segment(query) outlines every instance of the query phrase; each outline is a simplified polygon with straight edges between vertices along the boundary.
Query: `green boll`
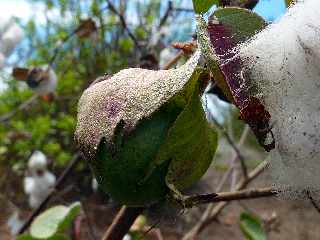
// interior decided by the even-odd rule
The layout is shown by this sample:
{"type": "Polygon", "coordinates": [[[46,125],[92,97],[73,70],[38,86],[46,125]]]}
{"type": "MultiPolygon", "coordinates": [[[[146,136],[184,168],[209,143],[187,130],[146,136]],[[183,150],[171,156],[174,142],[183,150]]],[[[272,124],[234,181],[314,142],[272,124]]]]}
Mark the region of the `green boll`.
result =
{"type": "Polygon", "coordinates": [[[111,77],[93,85],[84,92],[79,102],[77,129],[75,135],[81,150],[89,161],[101,189],[108,193],[115,201],[130,206],[147,206],[165,199],[168,194],[176,193],[193,184],[201,178],[211,164],[217,144],[217,136],[207,122],[200,98],[200,91],[198,79],[200,72],[196,69],[201,54],[197,52],[186,64],[177,69],[154,71],[134,68],[123,70],[111,77]]]}

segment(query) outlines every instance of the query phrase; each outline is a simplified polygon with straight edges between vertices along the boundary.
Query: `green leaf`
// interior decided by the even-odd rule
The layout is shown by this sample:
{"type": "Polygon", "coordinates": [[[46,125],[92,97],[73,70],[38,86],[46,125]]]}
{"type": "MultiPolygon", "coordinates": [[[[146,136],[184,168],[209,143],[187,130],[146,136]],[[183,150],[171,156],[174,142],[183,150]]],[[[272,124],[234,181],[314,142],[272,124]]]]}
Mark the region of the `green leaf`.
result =
{"type": "Polygon", "coordinates": [[[220,5],[220,0],[193,0],[193,5],[195,13],[201,14],[206,12],[214,5],[220,5]]]}
{"type": "Polygon", "coordinates": [[[220,8],[216,10],[210,18],[215,18],[224,26],[229,30],[235,43],[240,43],[245,41],[249,38],[253,36],[259,31],[265,28],[267,24],[262,17],[255,13],[249,10],[241,8],[233,7],[228,7],[224,8],[220,8]]]}
{"type": "Polygon", "coordinates": [[[174,185],[179,191],[190,186],[199,180],[204,174],[210,165],[217,147],[217,133],[209,126],[200,100],[199,91],[196,89],[200,86],[197,83],[196,86],[191,86],[193,92],[190,97],[187,105],[178,117],[168,133],[164,144],[160,149],[156,160],[157,164],[170,160],[169,169],[166,178],[167,182],[174,185]]]}
{"type": "Polygon", "coordinates": [[[240,216],[240,228],[243,233],[246,237],[247,240],[266,240],[267,238],[262,226],[260,219],[255,216],[251,215],[247,213],[242,213],[240,216]]]}
{"type": "Polygon", "coordinates": [[[52,237],[59,232],[61,232],[71,225],[72,222],[76,215],[80,212],[81,208],[81,204],[77,201],[68,207],[60,205],[51,208],[47,210],[37,217],[33,222],[31,226],[30,231],[31,236],[40,239],[47,239],[52,237]]]}

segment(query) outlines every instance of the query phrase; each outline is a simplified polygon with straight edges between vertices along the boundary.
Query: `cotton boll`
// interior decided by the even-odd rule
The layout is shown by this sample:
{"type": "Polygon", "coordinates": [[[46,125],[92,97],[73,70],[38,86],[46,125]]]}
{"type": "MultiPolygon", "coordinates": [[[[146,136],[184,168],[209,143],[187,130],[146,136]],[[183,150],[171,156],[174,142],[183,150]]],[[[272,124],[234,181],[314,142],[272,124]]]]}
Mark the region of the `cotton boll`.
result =
{"type": "Polygon", "coordinates": [[[43,152],[36,150],[31,156],[28,161],[28,169],[32,172],[39,169],[44,170],[47,168],[47,158],[45,154],[43,152]]]}
{"type": "Polygon", "coordinates": [[[130,235],[128,234],[126,234],[123,238],[123,240],[131,240],[132,239],[130,235]]]}
{"type": "MultiPolygon", "coordinates": [[[[259,34],[247,44],[240,47],[240,54],[246,66],[244,71],[248,81],[247,83],[251,89],[264,103],[267,109],[271,114],[274,125],[273,131],[276,139],[277,151],[272,153],[271,167],[275,180],[275,184],[281,188],[289,187],[295,192],[302,193],[308,190],[313,192],[314,194],[320,190],[320,89],[320,17],[320,0],[306,0],[299,2],[289,9],[288,13],[278,22],[271,25],[259,34]]],[[[292,195],[286,197],[297,197],[292,195]]]]}
{"type": "Polygon", "coordinates": [[[31,175],[24,178],[24,190],[27,195],[29,195],[29,204],[31,208],[35,208],[39,206],[41,202],[45,199],[54,185],[56,180],[55,176],[47,170],[47,158],[43,153],[39,151],[35,151],[30,158],[28,164],[28,169],[31,175]]]}
{"type": "Polygon", "coordinates": [[[57,84],[57,77],[54,71],[51,67],[45,65],[40,67],[36,67],[32,69],[28,76],[27,83],[30,88],[36,93],[40,96],[44,96],[55,92],[57,84]]]}
{"type": "Polygon", "coordinates": [[[23,34],[23,32],[21,28],[15,23],[14,23],[2,34],[0,42],[0,52],[1,52],[6,56],[10,55],[12,51],[18,43],[22,40],[23,34]]]}

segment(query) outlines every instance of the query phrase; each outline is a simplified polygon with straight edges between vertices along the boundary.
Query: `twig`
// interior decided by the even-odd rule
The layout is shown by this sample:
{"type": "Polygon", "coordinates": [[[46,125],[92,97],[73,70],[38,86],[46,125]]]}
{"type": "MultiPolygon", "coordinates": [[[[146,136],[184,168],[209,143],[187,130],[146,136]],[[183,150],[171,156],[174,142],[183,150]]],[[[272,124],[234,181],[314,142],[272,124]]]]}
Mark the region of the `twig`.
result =
{"type": "Polygon", "coordinates": [[[131,226],[134,222],[137,217],[143,212],[144,208],[140,207],[129,207],[123,206],[117,214],[112,223],[102,238],[102,240],[122,240],[125,235],[130,229],[131,226]]]}
{"type": "Polygon", "coordinates": [[[180,58],[184,55],[184,52],[181,50],[163,67],[163,70],[166,70],[170,69],[173,65],[177,63],[180,58]]]}
{"type": "MultiPolygon", "coordinates": [[[[210,209],[210,212],[206,210],[205,214],[203,215],[199,221],[183,238],[183,240],[194,239],[194,237],[198,235],[209,225],[214,221],[216,217],[224,208],[230,202],[219,202],[214,208],[210,209]]],[[[268,161],[264,161],[256,167],[253,171],[248,174],[248,178],[246,179],[242,179],[237,185],[235,190],[238,191],[243,189],[252,181],[261,174],[268,165],[268,161]]]]}
{"type": "Polygon", "coordinates": [[[167,20],[170,15],[170,14],[173,9],[173,4],[171,0],[168,2],[168,6],[166,11],[162,18],[161,17],[160,22],[158,28],[159,29],[165,24],[167,20]]]}
{"type": "Polygon", "coordinates": [[[57,180],[55,184],[52,189],[47,196],[41,203],[31,214],[24,224],[22,226],[18,232],[18,234],[21,234],[25,232],[35,218],[40,213],[44,210],[46,205],[54,195],[58,187],[63,184],[63,183],[67,178],[78,163],[81,158],[80,154],[76,153],[70,163],[57,180]]]}
{"type": "Polygon", "coordinates": [[[194,13],[194,9],[188,8],[174,8],[173,11],[180,12],[194,13]]]}
{"type": "MultiPolygon", "coordinates": [[[[239,177],[238,176],[239,168],[240,166],[240,170],[245,178],[247,178],[247,168],[244,161],[241,161],[241,159],[239,159],[235,151],[235,153],[232,163],[231,161],[232,169],[231,188],[232,191],[238,181],[239,177]]],[[[251,128],[247,125],[246,124],[243,130],[238,144],[237,145],[238,149],[243,145],[248,135],[250,129],[251,128]]]]}
{"type": "MultiPolygon", "coordinates": [[[[268,165],[268,163],[269,162],[265,161],[260,164],[249,174],[247,179],[244,179],[238,183],[235,189],[236,190],[240,190],[244,189],[247,185],[262,173],[268,165]]],[[[202,227],[200,230],[200,232],[208,225],[215,220],[216,217],[227,204],[227,202],[226,201],[224,206],[218,207],[218,205],[214,208],[209,218],[204,222],[202,227]]]]}
{"type": "Polygon", "coordinates": [[[238,147],[234,142],[229,135],[224,129],[222,125],[211,115],[212,120],[213,120],[215,125],[218,126],[221,131],[226,138],[229,143],[234,150],[237,155],[237,157],[240,161],[243,174],[246,179],[248,176],[247,169],[244,158],[241,153],[238,147]]]}
{"type": "Polygon", "coordinates": [[[199,203],[200,204],[206,204],[208,203],[229,201],[240,200],[253,199],[257,198],[268,197],[276,195],[278,193],[275,189],[268,187],[266,188],[256,189],[252,189],[240,190],[231,192],[227,192],[215,193],[218,194],[214,197],[210,199],[209,198],[199,203]]]}
{"type": "Polygon", "coordinates": [[[11,118],[17,113],[22,110],[23,110],[33,103],[38,97],[38,95],[34,95],[32,96],[28,99],[22,103],[17,107],[11,111],[5,114],[0,117],[0,122],[4,122],[9,120],[11,118]]]}
{"type": "Polygon", "coordinates": [[[129,36],[133,41],[136,47],[139,48],[140,48],[139,42],[138,41],[134,35],[128,27],[128,26],[125,19],[123,15],[118,11],[110,0],[106,0],[109,8],[114,14],[118,16],[122,25],[122,26],[127,32],[129,36]]]}

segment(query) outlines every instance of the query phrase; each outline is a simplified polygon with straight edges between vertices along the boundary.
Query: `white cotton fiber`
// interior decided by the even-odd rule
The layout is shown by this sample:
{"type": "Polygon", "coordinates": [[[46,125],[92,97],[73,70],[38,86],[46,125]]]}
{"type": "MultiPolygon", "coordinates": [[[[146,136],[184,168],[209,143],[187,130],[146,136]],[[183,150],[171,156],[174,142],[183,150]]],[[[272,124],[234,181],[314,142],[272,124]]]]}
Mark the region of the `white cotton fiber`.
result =
{"type": "Polygon", "coordinates": [[[10,55],[13,50],[20,41],[22,40],[23,36],[23,31],[16,23],[12,23],[4,33],[2,33],[0,40],[0,52],[4,54],[6,56],[10,55]]]}
{"type": "Polygon", "coordinates": [[[295,194],[287,194],[286,197],[300,197],[307,191],[311,191],[314,197],[320,198],[317,193],[320,189],[320,0],[304,0],[297,3],[289,9],[286,15],[277,22],[258,34],[248,43],[240,47],[240,53],[245,65],[244,72],[252,91],[261,99],[272,116],[273,130],[276,140],[276,150],[272,153],[271,168],[276,186],[282,188],[290,187],[295,194]]]}

